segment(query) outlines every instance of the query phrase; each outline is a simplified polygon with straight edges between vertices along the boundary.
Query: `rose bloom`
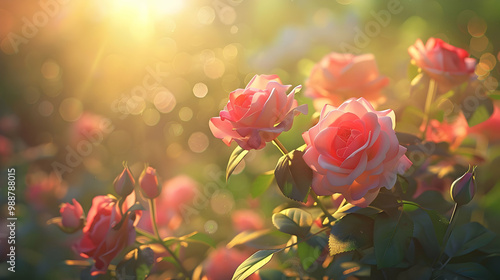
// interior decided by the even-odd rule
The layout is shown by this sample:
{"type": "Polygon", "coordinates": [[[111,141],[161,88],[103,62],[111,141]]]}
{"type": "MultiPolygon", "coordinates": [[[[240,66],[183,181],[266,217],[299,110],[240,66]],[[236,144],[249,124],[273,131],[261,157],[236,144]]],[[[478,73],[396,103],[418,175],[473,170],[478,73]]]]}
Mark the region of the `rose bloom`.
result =
{"type": "Polygon", "coordinates": [[[243,209],[241,210],[237,210],[232,213],[232,219],[233,227],[237,232],[250,231],[256,231],[264,228],[264,222],[261,216],[253,210],[243,209]]]}
{"type": "Polygon", "coordinates": [[[468,130],[468,125],[467,121],[461,112],[454,121],[448,122],[447,120],[443,120],[443,122],[438,122],[440,121],[432,119],[429,123],[425,136],[426,140],[435,142],[437,143],[442,142],[446,142],[450,144],[450,148],[453,150],[457,148],[467,136],[468,130]]]}
{"type": "Polygon", "coordinates": [[[293,121],[293,117],[301,113],[307,114],[307,105],[297,106],[297,102],[294,98],[296,92],[300,90],[300,86],[295,87],[288,95],[286,93],[291,86],[282,84],[280,78],[276,75],[255,75],[245,89],[238,89],[230,93],[228,102],[224,109],[220,112],[219,117],[210,118],[209,126],[214,136],[221,139],[229,146],[233,140],[242,148],[247,150],[254,149],[261,149],[265,147],[266,143],[271,141],[278,137],[282,132],[287,131],[291,128],[293,121]]]}
{"type": "MultiPolygon", "coordinates": [[[[156,212],[156,216],[158,228],[162,237],[170,236],[172,230],[176,230],[181,224],[185,216],[192,214],[187,208],[191,205],[198,192],[198,183],[191,178],[185,175],[179,175],[163,183],[162,191],[159,197],[155,198],[156,212]]],[[[150,214],[149,210],[143,210],[142,216],[137,227],[148,231],[153,232],[150,214]]]]}
{"type": "MultiPolygon", "coordinates": [[[[83,236],[74,247],[77,252],[83,257],[88,258],[93,258],[95,262],[91,269],[91,275],[105,274],[111,261],[126,247],[132,245],[135,241],[135,222],[140,214],[129,214],[119,228],[113,228],[122,220],[122,215],[118,207],[117,200],[108,196],[96,196],[93,200],[92,205],[88,213],[86,226],[83,229],[83,236]]],[[[131,194],[127,199],[123,206],[123,214],[132,205],[135,200],[135,195],[131,194]]]]}
{"type": "MultiPolygon", "coordinates": [[[[200,279],[205,280],[231,280],[234,273],[240,264],[246,260],[250,255],[249,253],[241,252],[233,248],[229,249],[223,247],[217,249],[210,254],[207,259],[204,265],[204,276],[200,279]]],[[[254,280],[258,280],[261,278],[255,273],[245,279],[254,280]]]]}
{"type": "Polygon", "coordinates": [[[303,137],[307,145],[303,159],[313,171],[312,189],[319,195],[330,195],[340,192],[349,203],[362,207],[368,206],[376,197],[381,187],[392,188],[396,181],[397,175],[405,172],[412,164],[405,155],[406,148],[400,145],[394,131],[395,117],[393,110],[375,111],[371,104],[363,98],[356,99],[351,98],[337,108],[326,104],[321,113],[319,122],[309,130],[303,133],[303,137]]]}
{"type": "Polygon", "coordinates": [[[407,49],[412,59],[412,63],[419,67],[429,76],[437,82],[439,93],[444,93],[461,84],[473,77],[476,63],[475,58],[470,58],[468,53],[465,49],[458,48],[448,44],[437,38],[429,38],[425,46],[419,38],[416,43],[407,49]]]}
{"type": "Polygon", "coordinates": [[[60,211],[61,216],[62,220],[62,226],[69,229],[77,229],[81,226],[83,225],[83,220],[82,220],[84,212],[79,202],[74,199],[72,200],[73,206],[69,203],[65,203],[61,206],[60,211]]]}
{"type": "Polygon", "coordinates": [[[110,124],[109,120],[100,115],[89,112],[84,112],[77,121],[73,123],[70,133],[70,141],[74,147],[81,141],[89,141],[94,143],[98,143],[102,141],[104,136],[111,131],[110,124]]]}
{"type": "Polygon", "coordinates": [[[350,54],[330,53],[314,66],[306,83],[306,91],[305,95],[313,98],[315,107],[318,111],[322,109],[325,104],[330,104],[336,106],[340,105],[345,100],[352,97],[362,96],[368,100],[375,101],[380,97],[380,92],[389,82],[388,78],[380,75],[378,69],[374,56],[371,54],[365,54],[357,56],[350,54]]]}

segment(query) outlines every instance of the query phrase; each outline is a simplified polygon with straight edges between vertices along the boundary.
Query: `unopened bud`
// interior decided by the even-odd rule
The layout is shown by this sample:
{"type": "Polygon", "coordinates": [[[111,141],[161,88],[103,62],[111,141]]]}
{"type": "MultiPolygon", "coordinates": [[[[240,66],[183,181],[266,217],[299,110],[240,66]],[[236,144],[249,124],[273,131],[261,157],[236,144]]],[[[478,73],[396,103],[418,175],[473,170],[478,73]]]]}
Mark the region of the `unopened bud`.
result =
{"type": "Polygon", "coordinates": [[[463,175],[452,183],[450,190],[450,194],[454,202],[459,206],[467,204],[472,200],[475,194],[476,190],[475,175],[475,171],[476,167],[474,166],[471,172],[471,168],[463,175]]]}
{"type": "Polygon", "coordinates": [[[116,177],[113,183],[114,187],[115,190],[118,195],[124,197],[128,196],[134,189],[135,181],[130,171],[126,165],[124,169],[121,174],[116,177]]]}
{"type": "Polygon", "coordinates": [[[155,198],[159,196],[161,191],[156,174],[156,170],[155,169],[151,167],[147,167],[142,173],[139,179],[139,183],[142,193],[145,198],[151,199],[155,198]]]}
{"type": "Polygon", "coordinates": [[[72,199],[73,205],[66,203],[62,204],[60,209],[61,219],[59,226],[62,230],[68,233],[75,232],[80,229],[84,227],[85,219],[83,209],[80,204],[74,199],[72,199]]]}

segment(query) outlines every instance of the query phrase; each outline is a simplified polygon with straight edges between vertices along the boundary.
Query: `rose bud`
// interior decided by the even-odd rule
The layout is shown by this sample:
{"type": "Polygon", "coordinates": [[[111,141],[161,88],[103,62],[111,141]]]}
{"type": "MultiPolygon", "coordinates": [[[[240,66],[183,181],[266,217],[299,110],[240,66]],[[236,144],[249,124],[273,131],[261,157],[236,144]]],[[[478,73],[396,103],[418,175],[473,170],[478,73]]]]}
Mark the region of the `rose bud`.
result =
{"type": "Polygon", "coordinates": [[[70,233],[74,232],[82,228],[83,228],[85,219],[83,209],[79,202],[74,199],[72,199],[73,205],[69,203],[63,203],[60,209],[61,221],[60,228],[64,231],[70,233]]]}
{"type": "Polygon", "coordinates": [[[450,194],[454,202],[459,206],[467,204],[472,200],[475,194],[476,190],[475,175],[475,171],[476,167],[474,166],[471,173],[470,167],[466,173],[452,183],[450,190],[450,194]]]}
{"type": "Polygon", "coordinates": [[[121,174],[115,178],[114,183],[113,181],[114,188],[117,194],[123,197],[125,197],[129,195],[134,189],[135,181],[128,167],[126,166],[125,166],[121,174]]]}
{"type": "Polygon", "coordinates": [[[147,167],[142,173],[139,179],[139,184],[142,191],[143,196],[146,198],[153,199],[159,196],[161,192],[161,189],[158,183],[158,180],[156,175],[156,171],[155,169],[151,167],[147,167]]]}

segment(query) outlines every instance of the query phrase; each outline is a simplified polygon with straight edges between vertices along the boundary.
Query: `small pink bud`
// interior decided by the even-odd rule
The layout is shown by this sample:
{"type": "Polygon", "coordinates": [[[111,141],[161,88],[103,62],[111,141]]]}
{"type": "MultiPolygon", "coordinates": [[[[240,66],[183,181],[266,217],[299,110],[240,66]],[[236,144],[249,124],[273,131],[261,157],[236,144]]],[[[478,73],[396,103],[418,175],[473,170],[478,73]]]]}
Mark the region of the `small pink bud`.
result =
{"type": "Polygon", "coordinates": [[[73,205],[69,203],[63,203],[60,209],[61,218],[62,218],[61,222],[62,230],[69,233],[74,232],[82,228],[83,228],[85,219],[83,210],[80,204],[74,199],[72,199],[73,205]]]}
{"type": "Polygon", "coordinates": [[[157,197],[160,195],[161,191],[156,174],[156,170],[155,169],[151,167],[147,167],[142,173],[139,179],[139,184],[142,191],[143,196],[146,198],[152,199],[157,197]]]}
{"type": "Polygon", "coordinates": [[[450,194],[454,202],[456,202],[458,206],[464,205],[469,203],[473,198],[475,194],[476,190],[475,177],[475,170],[476,168],[475,165],[472,169],[472,173],[470,168],[466,173],[452,183],[450,190],[450,194]]]}
{"type": "Polygon", "coordinates": [[[134,189],[135,181],[130,171],[126,165],[124,169],[120,175],[116,177],[113,183],[116,193],[121,196],[124,197],[128,196],[134,189]]]}

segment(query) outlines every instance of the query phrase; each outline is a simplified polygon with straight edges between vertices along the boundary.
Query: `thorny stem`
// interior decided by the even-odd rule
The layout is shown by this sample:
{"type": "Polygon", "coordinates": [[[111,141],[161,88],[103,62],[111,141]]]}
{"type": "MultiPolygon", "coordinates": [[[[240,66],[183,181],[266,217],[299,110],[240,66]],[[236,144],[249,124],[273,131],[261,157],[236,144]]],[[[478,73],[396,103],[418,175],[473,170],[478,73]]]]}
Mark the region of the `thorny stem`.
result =
{"type": "Polygon", "coordinates": [[[165,248],[167,252],[171,255],[176,262],[178,267],[180,268],[181,272],[185,277],[189,277],[189,273],[187,271],[183,266],[181,262],[171,249],[166,245],[162,242],[162,239],[159,233],[156,221],[156,211],[155,206],[154,199],[149,199],[150,212],[151,216],[151,220],[153,227],[154,233],[156,237],[155,240],[165,248]]]}

